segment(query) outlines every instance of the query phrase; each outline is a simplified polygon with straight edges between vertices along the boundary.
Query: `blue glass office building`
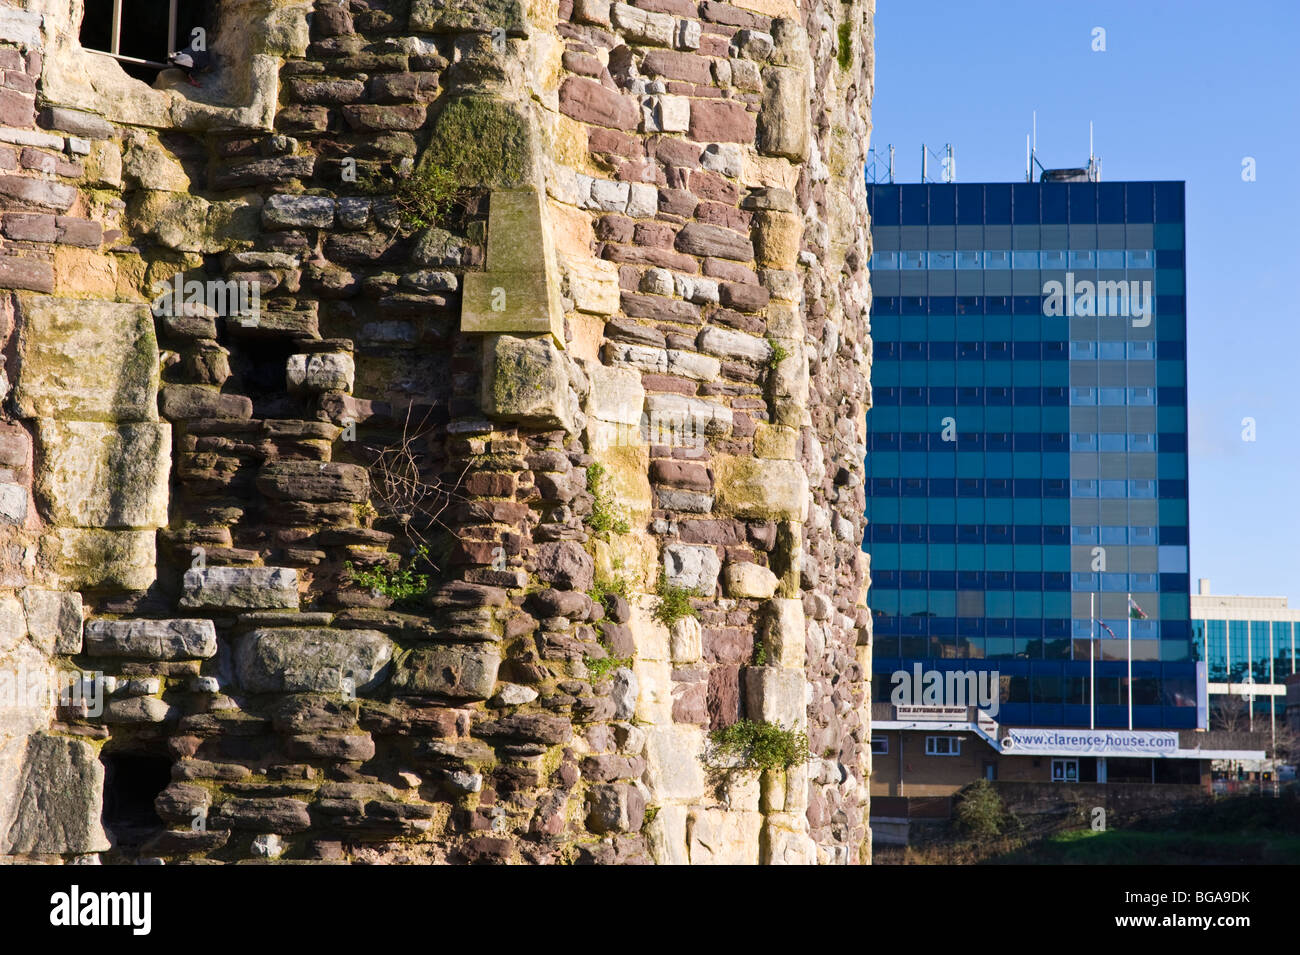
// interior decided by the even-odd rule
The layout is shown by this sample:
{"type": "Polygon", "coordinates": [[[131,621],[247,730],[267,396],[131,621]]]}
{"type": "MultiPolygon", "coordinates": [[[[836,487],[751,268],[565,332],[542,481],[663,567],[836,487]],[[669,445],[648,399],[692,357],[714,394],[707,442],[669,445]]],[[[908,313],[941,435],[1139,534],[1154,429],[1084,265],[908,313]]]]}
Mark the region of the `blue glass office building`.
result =
{"type": "Polygon", "coordinates": [[[1078,182],[1003,184],[868,184],[872,229],[873,406],[868,418],[866,550],[871,555],[876,699],[888,699],[888,674],[919,662],[932,669],[997,669],[1003,681],[1000,722],[1013,726],[1089,726],[1089,652],[1095,653],[1096,726],[1128,726],[1126,624],[1132,623],[1134,729],[1197,727],[1196,653],[1189,624],[1186,340],[1183,182],[1078,182]],[[1129,618],[1129,592],[1147,619],[1129,618]],[[1092,624],[1090,601],[1109,630],[1092,624]]]}

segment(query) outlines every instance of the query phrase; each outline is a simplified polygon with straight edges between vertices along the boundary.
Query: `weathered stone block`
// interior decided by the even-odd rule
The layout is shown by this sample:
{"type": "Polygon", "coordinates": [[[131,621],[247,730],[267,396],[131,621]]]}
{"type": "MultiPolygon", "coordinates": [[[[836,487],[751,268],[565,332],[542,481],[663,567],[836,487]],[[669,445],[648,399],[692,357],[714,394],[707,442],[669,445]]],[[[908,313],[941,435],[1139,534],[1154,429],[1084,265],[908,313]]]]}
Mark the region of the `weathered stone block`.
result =
{"type": "Polygon", "coordinates": [[[316,353],[312,354],[297,354],[289,356],[286,372],[287,386],[290,391],[312,393],[333,392],[352,393],[355,376],[355,364],[351,353],[316,353]]]}
{"type": "Polygon", "coordinates": [[[37,423],[37,438],[45,464],[37,473],[36,491],[50,520],[56,524],[117,529],[161,527],[167,525],[168,485],[170,471],[171,425],[164,423],[111,424],[103,422],[42,420],[37,423]]]}
{"type": "Polygon", "coordinates": [[[454,0],[412,0],[410,10],[410,27],[411,31],[440,34],[470,32],[488,33],[497,28],[503,29],[511,36],[527,36],[527,26],[522,3],[518,0],[479,0],[471,5],[454,0]]]}
{"type": "Polygon", "coordinates": [[[807,161],[809,150],[810,124],[812,113],[809,104],[808,74],[800,70],[777,67],[769,67],[763,70],[763,98],[757,122],[757,145],[760,152],[767,155],[784,157],[798,164],[807,161]]]}
{"type": "Polygon", "coordinates": [[[572,541],[557,541],[543,544],[538,547],[535,559],[536,573],[540,579],[557,587],[572,591],[585,592],[591,588],[594,578],[594,563],[591,557],[581,545],[572,541]]]}
{"type": "Polygon", "coordinates": [[[156,620],[139,619],[135,620],[93,620],[85,625],[85,652],[91,655],[159,660],[199,659],[213,657],[217,651],[216,631],[212,621],[205,619],[184,619],[156,620]]]}
{"type": "Polygon", "coordinates": [[[233,828],[237,829],[288,834],[304,831],[312,825],[306,802],[289,797],[268,798],[233,798],[225,800],[209,817],[209,827],[216,829],[233,828]]]}
{"type": "Polygon", "coordinates": [[[8,818],[0,819],[0,854],[80,854],[106,851],[111,847],[100,822],[103,793],[104,770],[94,748],[86,742],[66,737],[38,734],[28,737],[21,761],[21,774],[15,783],[16,802],[8,818]]]}
{"type": "Polygon", "coordinates": [[[537,189],[497,189],[490,198],[486,272],[467,272],[464,283],[461,329],[467,332],[549,332],[561,348],[564,344],[563,309],[559,293],[560,278],[557,259],[545,213],[544,198],[537,189]]]}
{"type": "Polygon", "coordinates": [[[708,400],[670,393],[647,394],[645,404],[651,442],[675,445],[699,445],[706,435],[722,435],[730,432],[733,424],[733,415],[730,408],[708,400]]]}
{"type": "Polygon", "coordinates": [[[718,327],[709,327],[701,330],[697,338],[697,347],[707,354],[730,360],[740,360],[758,364],[767,362],[772,352],[771,345],[766,340],[755,336],[718,327]]]}
{"type": "Polygon", "coordinates": [[[484,365],[481,400],[483,412],[492,418],[526,423],[534,427],[562,428],[573,432],[577,397],[570,388],[567,360],[548,336],[527,339],[506,335],[488,337],[484,344],[484,365]]]}
{"type": "MultiPolygon", "coordinates": [[[[778,667],[793,668],[802,668],[805,664],[807,631],[802,599],[773,598],[769,603],[763,631],[765,644],[769,652],[769,663],[778,667]]],[[[776,578],[773,574],[773,585],[775,589],[776,578]]]]}
{"type": "Polygon", "coordinates": [[[336,203],[332,198],[320,196],[274,195],[268,197],[261,210],[262,224],[268,229],[307,228],[329,229],[334,225],[336,203]]]}
{"type": "Polygon", "coordinates": [[[779,579],[767,568],[751,562],[732,563],[727,565],[723,574],[727,596],[739,598],[766,599],[774,595],[779,579]]]}
{"type": "Polygon", "coordinates": [[[351,690],[358,693],[374,690],[387,678],[393,653],[392,642],[380,631],[285,627],[257,629],[245,635],[236,645],[235,660],[240,686],[252,693],[302,692],[347,693],[347,680],[351,680],[351,690]]]}
{"type": "Polygon", "coordinates": [[[274,567],[208,567],[186,571],[183,580],[183,593],[178,605],[188,608],[234,609],[299,609],[298,575],[295,569],[274,567]]]}
{"type": "Polygon", "coordinates": [[[716,589],[721,563],[715,547],[677,543],[671,543],[664,548],[663,557],[665,574],[670,585],[684,588],[703,596],[712,596],[716,589]]]}
{"type": "Polygon", "coordinates": [[[807,727],[807,708],[805,696],[805,676],[801,669],[791,669],[772,666],[746,667],[743,672],[745,693],[746,713],[749,719],[777,724],[786,729],[804,731],[807,727]]]}
{"type": "Polygon", "coordinates": [[[645,393],[640,374],[634,369],[591,364],[586,367],[591,380],[591,387],[586,400],[585,411],[591,417],[603,421],[632,426],[639,424],[643,411],[645,393]]]}
{"type": "Polygon", "coordinates": [[[459,185],[487,187],[494,190],[516,188],[529,181],[534,161],[534,144],[528,118],[515,106],[499,97],[480,95],[461,95],[448,102],[434,120],[431,142],[420,158],[419,170],[431,167],[449,171],[459,185]]]}
{"type": "Polygon", "coordinates": [[[620,297],[617,265],[597,259],[574,259],[566,257],[562,266],[567,277],[567,294],[573,301],[575,310],[591,314],[611,315],[618,310],[620,297]]]}
{"type": "Polygon", "coordinates": [[[264,495],[273,500],[362,503],[367,499],[369,492],[369,472],[361,465],[306,461],[273,461],[263,466],[256,480],[257,487],[264,495]]]}
{"type": "Polygon", "coordinates": [[[586,826],[591,831],[599,834],[639,831],[644,821],[645,809],[645,798],[636,787],[625,783],[609,783],[592,786],[587,792],[586,807],[586,826]]]}
{"type": "Polygon", "coordinates": [[[81,594],[73,592],[58,591],[27,587],[19,591],[25,613],[29,640],[48,654],[75,654],[81,652],[83,627],[83,610],[81,594]]]}
{"type": "Polygon", "coordinates": [[[643,778],[654,802],[676,799],[697,799],[704,793],[705,779],[700,756],[703,751],[704,733],[700,728],[692,726],[668,726],[646,727],[646,750],[647,768],[643,778]]]}
{"type": "Polygon", "coordinates": [[[392,683],[394,692],[418,695],[427,695],[462,700],[487,699],[493,692],[501,659],[495,648],[484,646],[450,646],[417,648],[399,657],[395,666],[392,683]]]}
{"type": "Polygon", "coordinates": [[[797,462],[726,455],[718,455],[713,459],[718,512],[725,515],[746,518],[764,518],[803,521],[806,517],[808,502],[808,484],[806,474],[797,462]]]}
{"type": "Polygon", "coordinates": [[[156,580],[155,531],[122,531],[85,528],[55,528],[41,536],[40,553],[62,585],[76,590],[109,589],[144,591],[156,580]]]}
{"type": "Polygon", "coordinates": [[[157,421],[159,358],[152,317],[146,305],[22,295],[18,297],[20,315],[14,400],[20,417],[92,421],[157,421]]]}
{"type": "Polygon", "coordinates": [[[181,421],[203,418],[214,418],[238,420],[251,418],[253,408],[251,399],[246,396],[233,394],[223,394],[217,387],[183,384],[171,384],[162,389],[159,404],[162,414],[170,420],[181,421]]]}

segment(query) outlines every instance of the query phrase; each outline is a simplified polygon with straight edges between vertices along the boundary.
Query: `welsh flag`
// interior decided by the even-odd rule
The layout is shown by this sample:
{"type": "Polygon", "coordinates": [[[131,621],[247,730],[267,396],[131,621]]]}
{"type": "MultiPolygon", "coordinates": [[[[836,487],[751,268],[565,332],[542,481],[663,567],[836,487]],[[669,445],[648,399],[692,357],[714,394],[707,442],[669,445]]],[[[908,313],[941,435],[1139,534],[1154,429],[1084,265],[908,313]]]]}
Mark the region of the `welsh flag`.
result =
{"type": "Polygon", "coordinates": [[[1130,595],[1128,598],[1129,616],[1133,619],[1147,619],[1148,616],[1130,595]]]}

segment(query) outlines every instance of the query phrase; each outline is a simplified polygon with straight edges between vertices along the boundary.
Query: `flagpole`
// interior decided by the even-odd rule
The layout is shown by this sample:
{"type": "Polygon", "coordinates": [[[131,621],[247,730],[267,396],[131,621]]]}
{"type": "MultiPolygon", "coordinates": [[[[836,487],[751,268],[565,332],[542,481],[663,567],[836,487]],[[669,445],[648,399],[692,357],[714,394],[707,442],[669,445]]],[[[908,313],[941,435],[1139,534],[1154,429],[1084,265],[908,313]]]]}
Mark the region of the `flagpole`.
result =
{"type": "Polygon", "coordinates": [[[1126,606],[1127,636],[1127,659],[1128,695],[1128,730],[1133,731],[1133,710],[1132,653],[1132,603],[1131,592],[1127,595],[1129,606],[1126,606]]]}
{"type": "Polygon", "coordinates": [[[1090,676],[1089,685],[1090,707],[1090,729],[1095,729],[1095,642],[1094,638],[1095,630],[1095,594],[1090,594],[1090,632],[1089,636],[1090,652],[1090,676]]]}

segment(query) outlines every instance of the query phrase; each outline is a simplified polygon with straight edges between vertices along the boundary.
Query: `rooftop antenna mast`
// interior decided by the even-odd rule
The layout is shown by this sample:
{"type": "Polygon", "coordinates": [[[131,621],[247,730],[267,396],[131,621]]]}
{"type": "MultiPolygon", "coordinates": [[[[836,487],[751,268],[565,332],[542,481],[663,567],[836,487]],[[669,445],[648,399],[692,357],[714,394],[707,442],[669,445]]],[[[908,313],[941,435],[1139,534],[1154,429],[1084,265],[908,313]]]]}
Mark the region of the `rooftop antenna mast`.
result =
{"type": "Polygon", "coordinates": [[[1091,182],[1097,182],[1101,181],[1101,159],[1095,155],[1094,151],[1093,134],[1093,121],[1089,122],[1089,146],[1088,179],[1091,182]]]}
{"type": "Polygon", "coordinates": [[[955,164],[955,151],[952,144],[946,144],[943,157],[928,148],[924,143],[921,147],[922,156],[921,173],[921,182],[935,182],[952,183],[956,181],[955,164]],[[941,179],[932,179],[928,171],[929,165],[928,160],[932,156],[941,163],[941,179]]]}
{"type": "MultiPolygon", "coordinates": [[[[867,180],[873,184],[881,183],[883,173],[881,168],[882,164],[882,158],[873,145],[869,150],[866,170],[867,180]]],[[[887,176],[887,182],[892,185],[895,180],[894,153],[894,147],[891,143],[888,147],[889,153],[887,176]]]]}
{"type": "Polygon", "coordinates": [[[1027,134],[1026,141],[1027,160],[1026,165],[1026,182],[1033,182],[1034,170],[1035,165],[1040,172],[1046,171],[1036,156],[1036,109],[1032,115],[1032,134],[1027,134]]]}

